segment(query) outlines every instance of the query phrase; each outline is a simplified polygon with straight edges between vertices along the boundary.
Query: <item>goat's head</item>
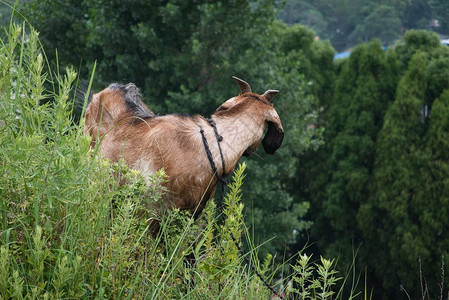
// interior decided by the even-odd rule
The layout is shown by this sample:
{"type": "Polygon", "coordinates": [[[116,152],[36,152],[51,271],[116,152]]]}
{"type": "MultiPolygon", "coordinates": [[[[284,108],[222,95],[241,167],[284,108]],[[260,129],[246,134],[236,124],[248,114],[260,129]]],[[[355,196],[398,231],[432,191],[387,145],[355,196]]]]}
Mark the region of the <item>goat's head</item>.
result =
{"type": "MultiPolygon", "coordinates": [[[[236,81],[240,88],[240,94],[224,102],[216,111],[217,115],[223,114],[224,115],[235,114],[239,113],[243,110],[250,110],[252,114],[263,117],[263,124],[268,128],[265,136],[262,142],[263,147],[266,153],[273,154],[282,144],[284,136],[284,130],[278,114],[274,108],[271,100],[280,92],[276,90],[268,90],[262,95],[257,94],[252,92],[250,85],[246,82],[236,77],[232,77],[236,81]]],[[[259,139],[244,152],[245,157],[249,155],[256,150],[261,141],[259,139]]]]}

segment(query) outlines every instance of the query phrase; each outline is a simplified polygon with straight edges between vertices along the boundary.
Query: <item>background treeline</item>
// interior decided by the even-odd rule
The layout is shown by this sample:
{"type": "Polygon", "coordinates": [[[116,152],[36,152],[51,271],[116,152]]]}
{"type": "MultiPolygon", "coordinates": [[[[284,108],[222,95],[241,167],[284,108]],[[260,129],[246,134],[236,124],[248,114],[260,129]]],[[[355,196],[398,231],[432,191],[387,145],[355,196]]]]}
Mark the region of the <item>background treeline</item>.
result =
{"type": "Polygon", "coordinates": [[[421,29],[434,30],[441,34],[449,34],[449,2],[445,0],[383,0],[379,1],[367,0],[287,0],[285,8],[280,12],[280,18],[288,24],[301,23],[313,29],[320,38],[330,40],[337,51],[341,51],[351,47],[361,42],[366,42],[374,38],[378,38],[386,45],[390,44],[400,37],[408,29],[421,29]]]}
{"type": "MultiPolygon", "coordinates": [[[[422,265],[422,282],[431,292],[433,298],[440,293],[441,269],[449,238],[445,232],[448,221],[448,157],[446,153],[448,129],[449,48],[442,46],[436,33],[409,30],[394,48],[384,51],[382,45],[400,38],[403,31],[409,28],[426,28],[434,17],[440,20],[438,31],[447,32],[444,14],[446,1],[288,1],[285,7],[272,1],[119,1],[44,1],[28,1],[20,10],[38,30],[53,66],[75,65],[80,67],[81,78],[88,78],[96,60],[95,86],[97,91],[113,81],[134,82],[142,88],[147,104],[158,113],[181,112],[209,114],[224,100],[236,94],[236,88],[230,78],[235,75],[247,80],[257,92],[273,87],[282,91],[275,103],[286,129],[286,142],[273,159],[260,152],[247,161],[248,171],[244,200],[247,223],[257,243],[265,243],[261,249],[282,257],[294,254],[308,242],[310,251],[339,258],[338,266],[344,272],[355,261],[356,271],[366,270],[368,286],[373,286],[375,298],[393,299],[403,295],[402,286],[412,295],[421,295],[420,261],[422,265]],[[296,4],[305,5],[327,22],[321,29],[313,26],[322,39],[316,41],[314,32],[301,25],[288,26],[276,18],[286,19],[296,4]],[[340,27],[345,47],[377,36],[382,40],[356,46],[348,60],[333,61],[334,50],[327,38],[339,47],[331,33],[340,27]]],[[[289,22],[306,22],[304,17],[289,22]]]]}
{"type": "MultiPolygon", "coordinates": [[[[412,295],[421,295],[421,283],[434,293],[440,293],[438,285],[442,280],[442,260],[446,261],[449,237],[445,231],[448,225],[448,194],[449,158],[448,154],[449,48],[440,44],[437,34],[422,31],[408,31],[401,42],[393,49],[384,51],[378,41],[356,46],[349,59],[338,63],[334,92],[331,100],[323,105],[324,111],[318,123],[326,128],[324,135],[325,144],[316,152],[308,152],[300,164],[298,187],[311,204],[309,218],[315,222],[311,228],[312,240],[316,241],[319,251],[340,258],[340,266],[351,265],[356,252],[356,265],[367,268],[368,280],[374,287],[374,294],[385,299],[398,299],[402,293],[401,285],[412,295]],[[420,270],[423,278],[420,282],[420,270]]],[[[443,289],[449,288],[446,281],[443,289]]],[[[436,298],[438,294],[432,294],[431,298],[436,298]]]]}

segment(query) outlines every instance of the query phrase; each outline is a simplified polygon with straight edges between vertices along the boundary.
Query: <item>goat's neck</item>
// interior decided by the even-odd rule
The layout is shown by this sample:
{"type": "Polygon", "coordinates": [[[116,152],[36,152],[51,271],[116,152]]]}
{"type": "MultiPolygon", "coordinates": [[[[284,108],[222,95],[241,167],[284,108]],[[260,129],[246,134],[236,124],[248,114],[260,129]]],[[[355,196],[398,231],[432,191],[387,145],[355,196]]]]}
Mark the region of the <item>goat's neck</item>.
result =
{"type": "Polygon", "coordinates": [[[239,159],[248,147],[260,141],[264,131],[264,119],[256,114],[251,114],[240,114],[236,117],[232,116],[231,117],[223,116],[212,116],[212,118],[216,124],[218,132],[223,138],[223,140],[220,144],[226,165],[227,172],[234,167],[239,159]]]}

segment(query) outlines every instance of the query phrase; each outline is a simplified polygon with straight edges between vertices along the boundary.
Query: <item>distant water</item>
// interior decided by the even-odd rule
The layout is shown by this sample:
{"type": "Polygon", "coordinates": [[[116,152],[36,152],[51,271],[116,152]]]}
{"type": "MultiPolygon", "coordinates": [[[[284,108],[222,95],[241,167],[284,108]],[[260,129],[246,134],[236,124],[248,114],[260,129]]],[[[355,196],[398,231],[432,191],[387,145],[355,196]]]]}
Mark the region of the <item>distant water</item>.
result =
{"type": "Polygon", "coordinates": [[[349,57],[351,52],[349,51],[344,52],[338,53],[334,55],[334,60],[339,59],[341,59],[349,57]]]}

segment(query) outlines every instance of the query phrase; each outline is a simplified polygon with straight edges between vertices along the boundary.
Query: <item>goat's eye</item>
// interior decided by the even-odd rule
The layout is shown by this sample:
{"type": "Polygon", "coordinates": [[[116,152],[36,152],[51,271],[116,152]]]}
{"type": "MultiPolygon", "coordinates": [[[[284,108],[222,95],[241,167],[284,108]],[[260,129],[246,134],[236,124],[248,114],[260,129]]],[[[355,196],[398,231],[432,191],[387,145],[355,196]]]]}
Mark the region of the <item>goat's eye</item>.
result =
{"type": "Polygon", "coordinates": [[[216,109],[216,112],[221,111],[228,109],[228,107],[226,107],[222,105],[216,109]]]}

